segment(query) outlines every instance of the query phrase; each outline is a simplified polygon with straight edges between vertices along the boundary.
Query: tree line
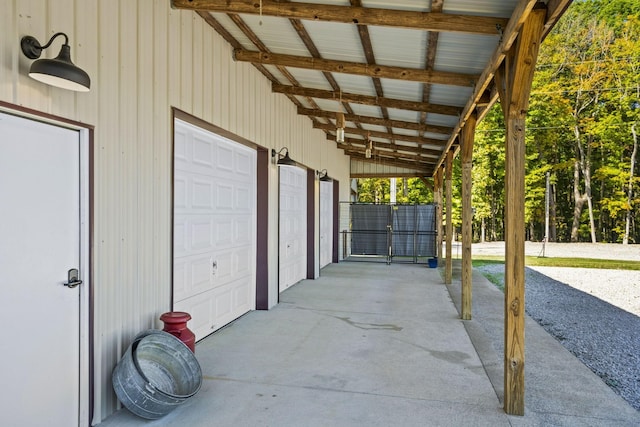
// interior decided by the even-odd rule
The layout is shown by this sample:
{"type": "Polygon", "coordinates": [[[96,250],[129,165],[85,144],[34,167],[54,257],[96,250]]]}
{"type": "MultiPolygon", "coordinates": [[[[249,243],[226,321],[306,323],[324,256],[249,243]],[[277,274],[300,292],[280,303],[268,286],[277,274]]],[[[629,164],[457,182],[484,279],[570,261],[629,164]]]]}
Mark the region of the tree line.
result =
{"type": "MultiPolygon", "coordinates": [[[[525,220],[528,240],[572,241],[635,243],[640,242],[640,178],[638,173],[640,120],[640,3],[636,0],[588,0],[574,2],[541,46],[531,94],[526,126],[525,220]],[[548,211],[548,234],[545,225],[548,211]]],[[[496,104],[477,127],[474,144],[472,205],[474,210],[474,236],[477,241],[502,240],[504,236],[504,191],[505,127],[500,105],[496,104]]],[[[432,190],[420,178],[399,179],[397,203],[426,203],[433,200],[432,190]]],[[[363,202],[389,202],[389,179],[384,179],[359,180],[359,200],[363,202]]],[[[453,224],[458,228],[461,223],[461,186],[460,160],[457,155],[453,172],[453,224]]]]}

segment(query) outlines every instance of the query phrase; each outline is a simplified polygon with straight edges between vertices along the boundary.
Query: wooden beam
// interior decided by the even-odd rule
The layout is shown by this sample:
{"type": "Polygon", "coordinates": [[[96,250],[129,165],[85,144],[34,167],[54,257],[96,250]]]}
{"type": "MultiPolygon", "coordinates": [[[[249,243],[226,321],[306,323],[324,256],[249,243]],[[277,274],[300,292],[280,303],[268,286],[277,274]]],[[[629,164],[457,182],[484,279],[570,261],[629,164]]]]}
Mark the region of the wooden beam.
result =
{"type": "Polygon", "coordinates": [[[351,173],[350,176],[352,178],[419,178],[423,177],[423,173],[418,172],[408,173],[378,173],[370,172],[366,173],[351,173]]]}
{"type": "Polygon", "coordinates": [[[525,239],[524,202],[525,153],[525,119],[529,101],[530,91],[539,49],[543,34],[546,11],[545,5],[538,5],[531,13],[524,23],[517,40],[513,46],[505,66],[499,73],[499,79],[503,86],[497,89],[504,102],[500,102],[504,110],[506,121],[505,192],[505,242],[505,309],[504,380],[504,407],[506,413],[514,415],[524,415],[525,343],[524,333],[525,315],[525,299],[524,249],[525,239]]]}
{"type": "MultiPolygon", "coordinates": [[[[350,121],[356,123],[361,123],[392,127],[401,129],[414,130],[421,132],[435,133],[448,135],[453,129],[449,127],[443,126],[425,124],[395,120],[351,114],[345,114],[346,121],[350,121]]],[[[297,111],[299,115],[304,115],[316,117],[335,118],[336,112],[317,109],[309,109],[301,107],[298,107],[297,111]]]]}
{"type": "Polygon", "coordinates": [[[303,56],[299,56],[252,51],[241,49],[234,49],[234,59],[237,61],[268,65],[281,66],[358,75],[370,77],[386,78],[400,80],[468,87],[474,85],[478,76],[470,74],[446,72],[378,65],[373,65],[344,61],[330,60],[303,56]]]}
{"type": "Polygon", "coordinates": [[[393,166],[410,170],[414,171],[420,175],[431,175],[433,170],[432,165],[419,165],[413,162],[394,160],[389,159],[382,161],[379,159],[373,157],[368,159],[362,154],[356,151],[345,150],[345,154],[349,155],[353,160],[355,160],[367,163],[372,163],[381,166],[393,166]]]}
{"type": "MultiPolygon", "coordinates": [[[[444,146],[447,140],[441,140],[437,139],[420,137],[407,135],[384,132],[372,131],[356,128],[347,127],[349,128],[345,128],[345,134],[360,135],[365,137],[369,136],[377,138],[382,138],[394,141],[412,142],[423,145],[430,145],[438,147],[444,146]]],[[[314,123],[314,128],[323,130],[327,132],[335,132],[336,128],[335,124],[326,124],[314,123]]],[[[327,136],[327,139],[335,139],[335,135],[332,137],[327,136]]]]}
{"type": "MultiPolygon", "coordinates": [[[[417,155],[409,154],[380,150],[374,146],[374,153],[372,154],[372,158],[385,161],[390,160],[407,161],[419,166],[419,167],[430,166],[435,163],[436,158],[428,158],[417,155]]],[[[337,147],[344,150],[345,152],[354,153],[364,156],[365,154],[365,148],[358,147],[342,143],[337,143],[337,147]]]]}
{"type": "Polygon", "coordinates": [[[406,110],[456,116],[461,114],[462,108],[453,106],[433,104],[426,102],[419,102],[388,98],[363,95],[358,94],[300,87],[295,87],[290,85],[274,84],[272,86],[272,92],[286,94],[338,101],[367,105],[406,110]]]}
{"type": "Polygon", "coordinates": [[[471,320],[472,314],[472,222],[473,218],[472,207],[472,165],[473,147],[477,116],[473,113],[467,121],[462,131],[461,157],[462,165],[462,265],[461,288],[462,292],[461,301],[461,318],[464,320],[471,320]]]}
{"type": "Polygon", "coordinates": [[[307,20],[319,22],[334,22],[363,25],[388,26],[442,32],[453,32],[496,35],[496,25],[506,26],[507,20],[503,18],[466,15],[434,13],[391,9],[330,5],[311,3],[300,3],[278,2],[271,0],[263,0],[259,2],[252,0],[171,0],[172,7],[178,9],[205,10],[213,12],[248,14],[307,20]]]}
{"type": "Polygon", "coordinates": [[[433,181],[421,176],[420,179],[422,181],[426,188],[432,191],[434,190],[433,181]]]}
{"type": "MultiPolygon", "coordinates": [[[[425,63],[425,69],[430,70],[434,69],[439,37],[439,33],[429,31],[427,34],[427,43],[425,63]]],[[[422,101],[426,103],[430,102],[431,90],[431,84],[426,83],[422,85],[422,101]]],[[[431,0],[430,11],[432,13],[442,13],[443,9],[443,0],[431,0]]],[[[422,112],[420,116],[420,123],[426,123],[427,116],[427,112],[422,112]]]]}
{"type": "MultiPolygon", "coordinates": [[[[383,149],[397,151],[402,151],[414,153],[423,155],[432,156],[434,161],[435,161],[442,152],[439,150],[429,149],[420,147],[397,144],[388,143],[377,141],[373,141],[374,148],[379,149],[383,149]]],[[[345,138],[345,145],[363,146],[363,147],[367,145],[367,140],[359,139],[345,138]]],[[[333,140],[329,135],[326,139],[333,140]]]]}
{"type": "Polygon", "coordinates": [[[454,154],[453,150],[449,150],[446,155],[445,177],[446,207],[446,228],[445,232],[446,238],[446,250],[445,273],[445,278],[444,280],[445,284],[451,284],[452,280],[452,237],[453,233],[452,214],[452,178],[453,160],[454,154]]]}

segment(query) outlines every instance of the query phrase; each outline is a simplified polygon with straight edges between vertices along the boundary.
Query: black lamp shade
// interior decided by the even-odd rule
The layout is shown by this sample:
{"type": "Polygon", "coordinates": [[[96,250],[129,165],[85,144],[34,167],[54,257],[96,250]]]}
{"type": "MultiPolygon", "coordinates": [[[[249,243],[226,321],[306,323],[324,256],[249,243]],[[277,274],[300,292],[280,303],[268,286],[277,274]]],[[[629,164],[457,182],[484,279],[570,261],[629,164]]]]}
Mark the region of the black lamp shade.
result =
{"type": "Polygon", "coordinates": [[[56,58],[50,59],[40,59],[35,61],[31,66],[29,76],[37,80],[50,85],[74,91],[88,92],[90,89],[90,78],[86,72],[74,65],[70,58],[70,48],[68,44],[63,44],[59,54],[56,58]]]}
{"type": "Polygon", "coordinates": [[[290,158],[288,151],[287,151],[284,156],[283,158],[282,158],[277,161],[277,165],[284,166],[295,166],[298,164],[290,158]]]}

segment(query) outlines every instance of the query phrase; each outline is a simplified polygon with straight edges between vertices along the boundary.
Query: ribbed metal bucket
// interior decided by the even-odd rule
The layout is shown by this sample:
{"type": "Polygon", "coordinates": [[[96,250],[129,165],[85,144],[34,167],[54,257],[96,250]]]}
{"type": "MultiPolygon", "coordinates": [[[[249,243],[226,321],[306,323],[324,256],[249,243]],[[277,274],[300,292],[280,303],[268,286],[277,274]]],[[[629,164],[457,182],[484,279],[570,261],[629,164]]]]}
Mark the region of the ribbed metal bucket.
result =
{"type": "Polygon", "coordinates": [[[167,414],[199,391],[202,383],[202,374],[200,366],[195,356],[184,343],[174,336],[166,332],[158,330],[148,330],[137,335],[115,368],[112,375],[113,386],[118,398],[128,410],[141,417],[148,419],[157,419],[167,414]]]}

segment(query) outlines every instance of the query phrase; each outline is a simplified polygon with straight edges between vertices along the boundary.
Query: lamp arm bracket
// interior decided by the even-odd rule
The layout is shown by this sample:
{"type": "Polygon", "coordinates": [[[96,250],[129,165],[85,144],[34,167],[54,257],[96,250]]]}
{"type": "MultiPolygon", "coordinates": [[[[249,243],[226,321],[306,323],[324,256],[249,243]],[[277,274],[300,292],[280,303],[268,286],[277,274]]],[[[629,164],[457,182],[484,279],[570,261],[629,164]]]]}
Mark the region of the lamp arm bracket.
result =
{"type": "Polygon", "coordinates": [[[65,38],[64,44],[68,46],[68,37],[64,32],[59,32],[54,34],[44,46],[41,46],[37,39],[32,36],[24,36],[21,40],[21,48],[24,55],[30,59],[36,59],[40,57],[42,51],[50,46],[54,40],[56,38],[61,35],[65,38]]]}

